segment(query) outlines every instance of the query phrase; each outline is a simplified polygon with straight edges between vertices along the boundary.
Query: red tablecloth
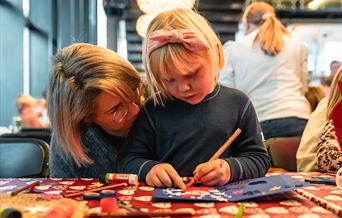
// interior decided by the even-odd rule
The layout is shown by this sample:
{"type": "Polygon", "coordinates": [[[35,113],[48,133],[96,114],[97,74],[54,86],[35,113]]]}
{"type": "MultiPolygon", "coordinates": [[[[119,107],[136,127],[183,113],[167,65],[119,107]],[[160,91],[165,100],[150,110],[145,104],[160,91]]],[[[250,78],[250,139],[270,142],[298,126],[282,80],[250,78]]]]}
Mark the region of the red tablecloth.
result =
{"type": "MultiPolygon", "coordinates": [[[[303,218],[336,217],[334,214],[324,208],[332,209],[330,203],[334,206],[334,211],[338,214],[341,208],[342,201],[333,199],[341,199],[342,194],[336,187],[321,185],[315,185],[309,188],[300,189],[295,192],[288,192],[283,194],[270,196],[259,199],[255,201],[244,202],[245,208],[244,213],[244,217],[256,218],[277,217],[298,217],[303,218]],[[339,210],[335,209],[339,206],[339,210]]],[[[137,186],[129,186],[115,190],[118,198],[128,204],[130,204],[144,212],[153,211],[178,211],[187,210],[194,211],[199,214],[211,214],[210,217],[234,217],[239,207],[239,203],[189,203],[171,202],[154,203],[152,200],[153,188],[146,186],[142,183],[137,186]]],[[[96,179],[84,179],[42,179],[40,185],[35,187],[32,191],[33,193],[62,194],[77,192],[83,190],[89,190],[103,185],[96,179]]],[[[38,179],[0,179],[0,192],[9,192],[23,186],[27,183],[38,179]]],[[[91,201],[87,203],[91,208],[92,212],[100,211],[97,201],[91,201]]],[[[290,173],[289,175],[302,179],[312,174],[290,173]]],[[[82,201],[82,197],[75,198],[82,201]]],[[[198,215],[198,217],[207,217],[203,216],[198,215]]]]}
{"type": "MultiPolygon", "coordinates": [[[[316,184],[314,184],[311,186],[300,189],[297,189],[296,192],[310,200],[315,203],[323,207],[328,209],[338,215],[342,217],[342,190],[338,189],[336,186],[330,185],[316,184]]],[[[335,179],[335,174],[323,174],[315,172],[311,173],[286,173],[289,175],[301,180],[315,176],[323,176],[331,179],[335,179]]]]}

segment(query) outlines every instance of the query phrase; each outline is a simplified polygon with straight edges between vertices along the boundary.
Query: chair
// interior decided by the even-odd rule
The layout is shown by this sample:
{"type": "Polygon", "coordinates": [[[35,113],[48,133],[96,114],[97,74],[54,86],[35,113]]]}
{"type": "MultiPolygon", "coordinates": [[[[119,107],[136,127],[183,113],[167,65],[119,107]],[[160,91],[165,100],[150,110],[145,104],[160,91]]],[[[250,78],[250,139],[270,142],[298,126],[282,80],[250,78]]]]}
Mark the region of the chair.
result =
{"type": "Polygon", "coordinates": [[[48,164],[49,149],[49,145],[45,142],[41,140],[37,139],[27,138],[0,138],[0,178],[15,178],[24,177],[28,178],[43,177],[47,177],[49,173],[48,164]]]}
{"type": "Polygon", "coordinates": [[[293,137],[280,137],[267,139],[265,142],[266,147],[271,157],[272,165],[272,167],[275,167],[284,169],[288,171],[293,171],[293,172],[297,171],[296,162],[296,153],[298,149],[300,142],[301,138],[300,136],[297,136],[293,137]]]}
{"type": "Polygon", "coordinates": [[[20,131],[16,133],[7,133],[0,136],[3,138],[30,138],[39,139],[44,141],[49,144],[51,139],[51,130],[46,128],[24,128],[20,131]]]}

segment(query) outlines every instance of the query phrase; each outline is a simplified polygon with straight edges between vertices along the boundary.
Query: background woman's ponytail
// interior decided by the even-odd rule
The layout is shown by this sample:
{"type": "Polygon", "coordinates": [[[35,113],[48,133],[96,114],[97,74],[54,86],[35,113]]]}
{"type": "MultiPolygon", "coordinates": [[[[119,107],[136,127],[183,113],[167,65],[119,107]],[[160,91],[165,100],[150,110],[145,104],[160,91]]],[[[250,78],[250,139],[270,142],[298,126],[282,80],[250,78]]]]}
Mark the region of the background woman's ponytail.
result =
{"type": "Polygon", "coordinates": [[[282,50],[284,46],[284,42],[283,35],[285,34],[289,34],[289,32],[284,26],[276,17],[274,9],[272,6],[264,2],[256,2],[247,7],[244,16],[245,22],[253,24],[259,27],[259,31],[254,40],[253,46],[255,47],[258,44],[266,54],[273,56],[279,54],[282,50]]]}

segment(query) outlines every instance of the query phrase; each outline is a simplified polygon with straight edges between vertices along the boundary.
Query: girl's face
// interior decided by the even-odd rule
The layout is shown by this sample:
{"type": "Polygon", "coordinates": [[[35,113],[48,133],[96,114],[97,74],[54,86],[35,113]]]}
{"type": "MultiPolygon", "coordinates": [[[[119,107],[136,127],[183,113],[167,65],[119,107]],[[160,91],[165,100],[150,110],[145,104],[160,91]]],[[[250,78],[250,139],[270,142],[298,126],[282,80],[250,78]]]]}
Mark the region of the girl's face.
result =
{"type": "Polygon", "coordinates": [[[212,60],[212,56],[205,59],[200,57],[194,57],[192,63],[184,63],[184,66],[173,67],[173,70],[169,70],[170,72],[163,73],[160,77],[170,95],[178,99],[186,102],[190,104],[195,105],[199,103],[210,93],[214,90],[216,83],[214,77],[214,70],[210,63],[212,60]]]}
{"type": "Polygon", "coordinates": [[[134,103],[128,105],[118,96],[113,95],[106,92],[102,91],[98,97],[95,115],[92,118],[94,123],[100,126],[111,135],[120,136],[126,137],[129,131],[129,130],[133,123],[136,118],[139,111],[139,106],[134,103]]]}

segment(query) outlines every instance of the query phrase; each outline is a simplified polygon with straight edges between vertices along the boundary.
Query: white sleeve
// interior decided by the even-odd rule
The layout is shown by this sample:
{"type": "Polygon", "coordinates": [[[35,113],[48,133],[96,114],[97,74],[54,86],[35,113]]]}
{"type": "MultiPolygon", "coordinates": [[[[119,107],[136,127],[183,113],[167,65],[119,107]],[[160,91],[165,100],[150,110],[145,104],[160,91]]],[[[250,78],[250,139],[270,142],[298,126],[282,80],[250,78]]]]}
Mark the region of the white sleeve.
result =
{"type": "Polygon", "coordinates": [[[308,89],[308,82],[310,77],[309,74],[307,66],[307,62],[308,56],[307,48],[301,43],[300,52],[300,61],[299,65],[300,75],[299,75],[301,82],[303,86],[302,91],[302,93],[305,93],[308,89]]]}
{"type": "Polygon", "coordinates": [[[222,70],[220,71],[219,76],[219,82],[223,85],[227,87],[235,88],[234,76],[235,78],[233,66],[231,64],[229,57],[232,47],[229,45],[232,45],[232,42],[229,42],[229,41],[225,43],[223,47],[224,53],[224,66],[222,70]]]}

